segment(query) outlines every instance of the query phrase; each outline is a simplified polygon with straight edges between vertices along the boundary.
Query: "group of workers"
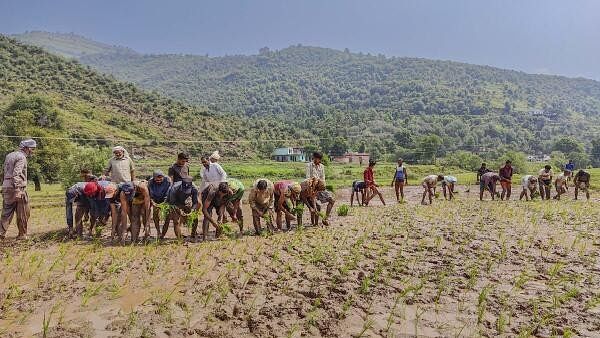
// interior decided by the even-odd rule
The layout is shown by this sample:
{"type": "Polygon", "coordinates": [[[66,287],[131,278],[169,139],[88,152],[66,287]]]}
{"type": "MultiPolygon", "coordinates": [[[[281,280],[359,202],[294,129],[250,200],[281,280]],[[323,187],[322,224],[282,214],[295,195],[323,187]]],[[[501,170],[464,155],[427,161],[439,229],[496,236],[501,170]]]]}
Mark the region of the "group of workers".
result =
{"type": "MultiPolygon", "coordinates": [[[[572,179],[574,188],[574,199],[577,200],[580,192],[584,192],[588,201],[590,197],[589,191],[590,185],[590,174],[586,171],[580,168],[574,175],[575,169],[574,162],[570,161],[564,167],[561,173],[555,176],[551,166],[546,164],[536,175],[523,175],[521,179],[521,188],[520,201],[524,198],[527,200],[532,199],[539,194],[542,200],[547,200],[551,199],[551,193],[553,185],[557,194],[552,198],[558,200],[569,190],[568,184],[572,179]]],[[[512,178],[514,169],[510,160],[507,160],[497,173],[487,168],[486,163],[483,163],[477,173],[477,179],[480,185],[480,200],[482,200],[485,190],[489,191],[492,201],[495,197],[499,196],[501,200],[509,200],[511,196],[512,186],[512,178]],[[496,188],[498,181],[502,190],[500,194],[496,190],[496,188]]]]}
{"type": "MultiPolygon", "coordinates": [[[[150,219],[154,222],[156,238],[163,239],[172,223],[176,238],[183,238],[182,229],[183,224],[191,226],[191,239],[200,238],[197,228],[201,218],[202,226],[201,239],[208,239],[210,226],[214,227],[216,239],[223,234],[223,224],[228,223],[228,215],[239,227],[240,233],[243,233],[243,215],[241,203],[245,188],[241,181],[229,177],[218,162],[220,158],[218,151],[209,156],[201,157],[200,185],[194,185],[189,166],[189,154],[180,153],[166,175],[160,170],[155,170],[148,180],[136,180],[133,162],[123,147],[115,147],[103,176],[96,177],[86,170],[81,172],[82,181],[75,184],[66,191],[66,213],[68,232],[72,237],[83,237],[83,224],[87,217],[90,225],[88,233],[93,237],[96,224],[107,224],[111,218],[111,241],[123,243],[129,232],[132,243],[139,241],[142,228],[144,238],[150,238],[150,219]]],[[[301,182],[286,180],[273,182],[265,178],[257,179],[249,190],[248,198],[255,234],[263,232],[262,220],[269,231],[289,230],[294,219],[301,227],[304,205],[308,208],[313,226],[318,225],[320,219],[326,226],[335,201],[333,194],[325,189],[325,174],[321,153],[314,153],[312,162],[307,164],[306,179],[301,182]],[[325,213],[321,213],[321,205],[326,205],[325,213]]]]}
{"type": "MultiPolygon", "coordinates": [[[[183,238],[182,225],[190,225],[192,238],[198,238],[198,223],[202,220],[202,239],[206,241],[211,226],[215,228],[215,237],[219,237],[229,216],[243,234],[244,223],[241,202],[245,189],[241,181],[228,176],[219,163],[220,156],[217,150],[212,155],[201,157],[200,186],[195,185],[190,174],[189,155],[181,152],[166,174],[156,169],[150,178],[136,180],[134,164],[124,147],[113,147],[113,155],[108,162],[105,172],[99,178],[86,169],[81,170],[81,181],[68,188],[65,197],[67,230],[71,237],[83,237],[83,223],[89,221],[88,236],[93,236],[97,225],[111,224],[111,240],[123,243],[128,233],[132,242],[138,242],[142,228],[146,239],[150,237],[150,220],[154,223],[157,238],[164,239],[172,223],[176,238],[183,238]]],[[[269,231],[289,230],[293,220],[301,227],[304,208],[308,208],[311,225],[329,225],[329,218],[335,202],[332,192],[326,189],[323,155],[316,151],[307,165],[305,179],[300,182],[285,180],[273,182],[265,178],[256,179],[249,191],[248,198],[255,234],[262,234],[262,220],[269,231]]],[[[16,214],[18,231],[17,239],[27,239],[27,226],[30,212],[27,191],[27,157],[33,153],[37,145],[34,139],[21,141],[19,149],[6,155],[2,188],[3,206],[0,222],[0,240],[4,238],[12,218],[16,214]]],[[[555,199],[559,200],[568,190],[568,182],[573,179],[576,200],[580,191],[584,192],[589,201],[590,173],[580,169],[573,177],[574,165],[570,160],[562,173],[555,177],[550,166],[546,165],[537,175],[522,176],[522,190],[520,198],[533,198],[538,188],[542,199],[549,199],[552,183],[556,190],[555,199]]],[[[491,198],[511,199],[513,169],[511,161],[507,161],[498,172],[490,171],[484,162],[477,173],[482,201],[485,191],[489,191],[491,198]],[[503,192],[497,193],[496,186],[499,181],[503,192]]],[[[376,195],[385,206],[385,200],[374,178],[375,161],[371,159],[363,174],[363,181],[353,181],[350,203],[353,207],[355,197],[359,205],[367,206],[376,195]]],[[[428,175],[422,181],[423,193],[421,203],[426,204],[426,196],[431,205],[438,183],[442,186],[444,198],[453,200],[457,177],[446,175],[428,175]]],[[[408,173],[403,161],[399,158],[391,182],[398,202],[404,202],[404,188],[408,183],[408,173]]]]}

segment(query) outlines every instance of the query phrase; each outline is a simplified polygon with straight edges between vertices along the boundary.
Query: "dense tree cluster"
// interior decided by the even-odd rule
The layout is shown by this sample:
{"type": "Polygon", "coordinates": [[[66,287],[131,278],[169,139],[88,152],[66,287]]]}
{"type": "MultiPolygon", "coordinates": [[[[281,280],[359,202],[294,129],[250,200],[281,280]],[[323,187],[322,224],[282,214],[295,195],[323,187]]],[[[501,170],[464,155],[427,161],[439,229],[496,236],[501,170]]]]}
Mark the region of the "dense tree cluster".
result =
{"type": "Polygon", "coordinates": [[[463,63],[410,58],[386,57],[351,53],[322,48],[295,46],[278,51],[263,48],[258,55],[217,57],[181,55],[132,55],[124,57],[108,54],[83,57],[81,61],[105,72],[191,103],[205,106],[211,111],[277,120],[307,130],[319,137],[331,136],[345,138],[349,147],[357,151],[366,142],[368,151],[378,154],[404,153],[415,159],[430,161],[433,157],[431,144],[427,141],[431,134],[441,137],[442,143],[437,148],[437,157],[449,151],[462,150],[483,154],[496,147],[506,145],[531,153],[550,153],[557,136],[572,135],[590,148],[594,128],[600,124],[600,83],[591,80],[531,74],[463,63]],[[364,135],[368,139],[362,140],[356,135],[364,135]]]}

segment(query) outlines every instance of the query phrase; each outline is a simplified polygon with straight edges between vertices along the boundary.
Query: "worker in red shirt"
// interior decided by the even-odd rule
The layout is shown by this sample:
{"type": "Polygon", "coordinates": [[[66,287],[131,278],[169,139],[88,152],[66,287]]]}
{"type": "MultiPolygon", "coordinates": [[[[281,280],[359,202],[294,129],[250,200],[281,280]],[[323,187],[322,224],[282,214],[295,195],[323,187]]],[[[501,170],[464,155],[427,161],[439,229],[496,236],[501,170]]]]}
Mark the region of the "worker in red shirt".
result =
{"type": "Polygon", "coordinates": [[[365,204],[366,206],[374,196],[378,195],[383,205],[386,204],[382,194],[378,189],[379,186],[375,183],[374,177],[374,173],[373,169],[377,162],[373,160],[369,160],[369,164],[367,168],[363,173],[363,179],[365,184],[367,188],[367,196],[365,204]]]}

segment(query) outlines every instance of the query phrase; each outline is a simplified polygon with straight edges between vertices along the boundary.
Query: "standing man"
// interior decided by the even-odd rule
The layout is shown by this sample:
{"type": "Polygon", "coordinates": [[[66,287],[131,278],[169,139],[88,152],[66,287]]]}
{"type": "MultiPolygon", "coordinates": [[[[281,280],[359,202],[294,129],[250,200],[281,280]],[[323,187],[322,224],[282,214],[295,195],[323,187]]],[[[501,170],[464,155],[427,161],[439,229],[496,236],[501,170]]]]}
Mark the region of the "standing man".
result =
{"type": "MultiPolygon", "coordinates": [[[[167,179],[161,170],[154,170],[152,179],[148,183],[148,188],[150,196],[150,200],[152,209],[152,218],[157,232],[156,239],[161,238],[162,230],[160,226],[160,209],[158,205],[166,201],[168,191],[171,185],[168,176],[167,179]]],[[[163,228],[167,228],[169,220],[167,216],[164,222],[163,228]]]]}
{"type": "Polygon", "coordinates": [[[189,177],[189,155],[183,152],[178,154],[177,160],[168,170],[168,175],[172,183],[179,182],[185,177],[189,177]]]}
{"type": "Polygon", "coordinates": [[[407,170],[403,164],[403,160],[401,157],[397,162],[396,170],[394,176],[392,180],[391,186],[395,188],[395,192],[397,199],[399,203],[404,200],[404,192],[403,190],[404,186],[408,184],[408,179],[407,170]]]}
{"type": "Polygon", "coordinates": [[[210,162],[213,163],[218,163],[221,157],[218,150],[215,150],[209,157],[210,162]]]}
{"type": "Polygon", "coordinates": [[[117,146],[113,148],[113,157],[109,161],[106,169],[104,174],[107,176],[110,176],[111,181],[115,183],[120,184],[126,182],[130,182],[135,179],[134,170],[134,165],[126,150],[121,146],[117,146]]]}
{"type": "Polygon", "coordinates": [[[550,192],[552,183],[553,173],[550,165],[546,165],[544,168],[539,171],[538,176],[539,185],[540,189],[540,193],[542,200],[547,199],[545,200],[550,200],[550,192]]]}
{"type": "MultiPolygon", "coordinates": [[[[315,178],[321,180],[325,185],[325,169],[322,163],[323,154],[316,152],[313,155],[313,161],[307,164],[306,175],[306,179],[315,178]]],[[[322,220],[324,225],[329,225],[328,220],[335,202],[334,196],[331,192],[324,189],[324,190],[317,192],[316,198],[320,203],[327,204],[326,213],[325,219],[322,220]]]]}
{"type": "Polygon", "coordinates": [[[569,161],[565,166],[565,171],[568,171],[567,180],[568,181],[570,181],[573,176],[574,171],[575,169],[575,165],[573,161],[574,160],[569,160],[569,161]]]}
{"type": "Polygon", "coordinates": [[[274,232],[273,220],[274,212],[273,213],[274,205],[274,187],[272,182],[266,179],[258,179],[253,185],[252,189],[250,190],[248,199],[249,205],[252,211],[253,223],[256,233],[256,235],[260,235],[262,230],[261,225],[261,218],[265,218],[268,230],[274,232]]]}
{"type": "Polygon", "coordinates": [[[481,177],[486,173],[491,171],[491,170],[487,168],[487,164],[483,162],[477,172],[476,182],[477,181],[480,185],[480,189],[481,187],[481,177]]]}
{"type": "Polygon", "coordinates": [[[4,166],[4,172],[2,188],[3,200],[3,205],[2,214],[0,220],[0,240],[4,239],[9,226],[15,213],[17,217],[18,234],[17,239],[28,239],[27,232],[28,219],[30,215],[29,200],[26,190],[27,184],[27,157],[32,155],[37,146],[36,142],[32,139],[28,139],[20,142],[19,149],[8,154],[5,159],[4,166]]]}
{"type": "Polygon", "coordinates": [[[201,162],[203,167],[201,170],[201,184],[200,191],[204,191],[208,185],[218,186],[222,182],[227,182],[227,175],[221,166],[217,163],[212,163],[206,155],[201,158],[201,162]]]}
{"type": "Polygon", "coordinates": [[[513,168],[510,160],[507,160],[504,166],[500,168],[499,172],[499,176],[501,177],[500,183],[502,190],[501,197],[503,201],[506,196],[506,200],[510,200],[511,193],[512,189],[512,184],[513,168]]]}

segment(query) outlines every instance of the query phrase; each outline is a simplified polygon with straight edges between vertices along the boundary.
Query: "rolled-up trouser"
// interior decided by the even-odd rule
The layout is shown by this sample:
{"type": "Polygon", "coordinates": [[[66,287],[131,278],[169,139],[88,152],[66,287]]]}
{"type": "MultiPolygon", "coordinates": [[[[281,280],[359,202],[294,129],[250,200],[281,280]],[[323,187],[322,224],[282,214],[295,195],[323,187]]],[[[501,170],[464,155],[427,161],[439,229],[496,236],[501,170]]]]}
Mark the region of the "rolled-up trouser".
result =
{"type": "Polygon", "coordinates": [[[22,194],[20,198],[16,198],[17,189],[10,187],[3,187],[3,205],[2,214],[0,220],[0,236],[4,236],[6,233],[14,215],[16,212],[17,220],[17,224],[19,236],[27,235],[28,220],[30,216],[29,199],[26,191],[22,191],[22,194]]]}
{"type": "Polygon", "coordinates": [[[75,222],[75,232],[78,236],[82,236],[83,232],[83,222],[84,216],[90,212],[89,202],[88,204],[87,201],[82,201],[80,200],[74,203],[76,207],[75,216],[74,218],[75,222]]]}

